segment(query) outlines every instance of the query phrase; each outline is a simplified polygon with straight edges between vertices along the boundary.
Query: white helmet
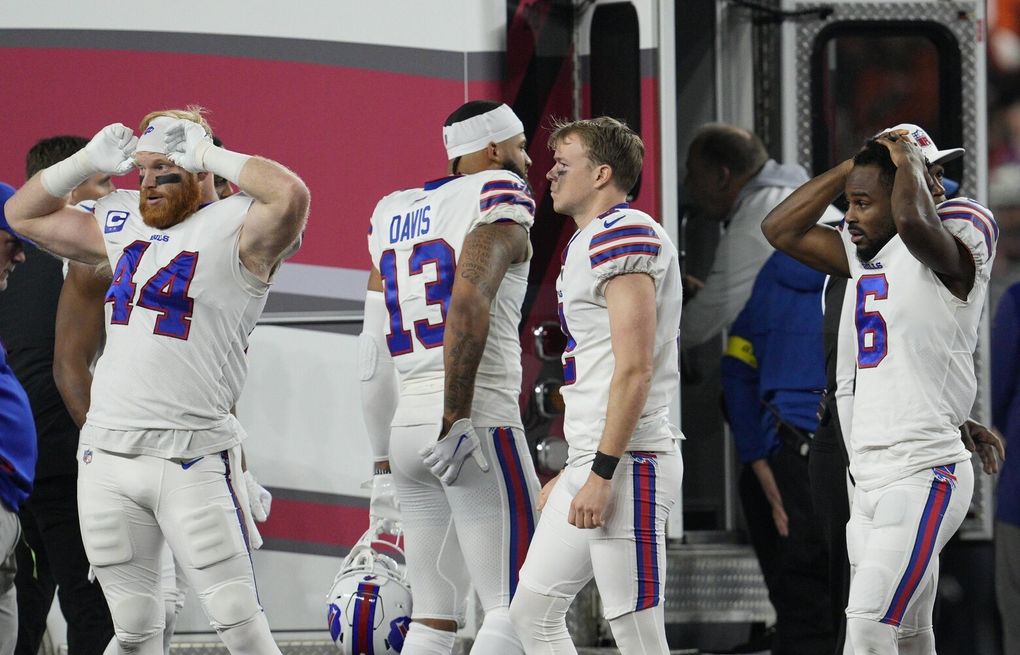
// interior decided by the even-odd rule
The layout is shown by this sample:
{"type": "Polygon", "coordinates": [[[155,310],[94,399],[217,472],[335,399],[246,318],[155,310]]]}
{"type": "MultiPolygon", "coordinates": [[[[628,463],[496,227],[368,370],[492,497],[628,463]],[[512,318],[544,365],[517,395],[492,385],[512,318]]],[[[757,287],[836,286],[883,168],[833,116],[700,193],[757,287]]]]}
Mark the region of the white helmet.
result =
{"type": "MultiPolygon", "coordinates": [[[[327,598],[328,608],[328,626],[335,645],[346,655],[381,655],[401,652],[411,620],[412,601],[410,589],[405,576],[405,567],[389,556],[377,551],[373,546],[380,546],[403,555],[403,551],[396,543],[378,538],[378,530],[369,529],[350,552],[337,575],[327,598]]],[[[396,542],[400,541],[399,531],[396,542]]]]}

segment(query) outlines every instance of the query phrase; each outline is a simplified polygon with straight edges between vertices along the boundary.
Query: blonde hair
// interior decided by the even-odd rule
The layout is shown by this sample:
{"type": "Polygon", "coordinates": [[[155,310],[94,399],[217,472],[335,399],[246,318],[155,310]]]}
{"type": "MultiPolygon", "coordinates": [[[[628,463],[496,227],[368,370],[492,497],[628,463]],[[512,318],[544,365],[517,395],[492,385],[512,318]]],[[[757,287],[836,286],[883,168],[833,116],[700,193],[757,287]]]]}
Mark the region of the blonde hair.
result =
{"type": "Polygon", "coordinates": [[[206,109],[198,105],[189,105],[184,109],[170,109],[153,111],[146,115],[142,120],[139,129],[140,132],[144,132],[149,125],[151,121],[158,117],[165,116],[177,119],[186,119],[202,125],[205,130],[207,135],[212,136],[213,132],[211,127],[205,117],[206,109]]]}
{"type": "Polygon", "coordinates": [[[567,136],[576,134],[585,149],[587,157],[597,165],[607,165],[613,170],[613,179],[617,187],[628,193],[632,190],[642,170],[644,150],[642,139],[623,122],[610,117],[602,117],[572,121],[555,119],[552,124],[552,132],[548,141],[549,148],[553,149],[567,136]]]}

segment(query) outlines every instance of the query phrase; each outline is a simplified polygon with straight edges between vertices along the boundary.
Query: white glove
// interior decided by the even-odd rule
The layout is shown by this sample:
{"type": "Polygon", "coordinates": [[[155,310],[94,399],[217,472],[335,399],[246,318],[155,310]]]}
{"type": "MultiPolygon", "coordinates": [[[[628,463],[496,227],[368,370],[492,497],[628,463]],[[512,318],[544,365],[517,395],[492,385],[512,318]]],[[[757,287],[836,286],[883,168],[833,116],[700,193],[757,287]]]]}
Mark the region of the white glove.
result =
{"type": "Polygon", "coordinates": [[[135,164],[133,158],[138,140],[131,129],[118,122],[107,126],[100,130],[84,148],[89,160],[97,172],[117,174],[125,174],[134,168],[135,164]]]}
{"type": "Polygon", "coordinates": [[[43,171],[40,178],[43,186],[49,194],[55,197],[63,197],[92,175],[98,173],[125,174],[135,166],[133,157],[138,140],[131,129],[116,122],[101,129],[84,148],[73,155],[49,167],[43,171]]]}
{"type": "Polygon", "coordinates": [[[211,139],[202,126],[192,121],[184,119],[178,119],[166,129],[165,137],[166,155],[175,164],[193,173],[199,173],[207,170],[203,162],[206,152],[209,148],[214,147],[211,139]]]}
{"type": "Polygon", "coordinates": [[[370,517],[370,524],[380,532],[393,533],[400,519],[399,503],[392,474],[375,474],[371,480],[370,517]]]}
{"type": "Polygon", "coordinates": [[[458,477],[465,460],[469,455],[473,456],[482,471],[488,471],[490,466],[479,448],[480,442],[470,419],[466,418],[457,421],[453,424],[447,434],[436,442],[419,451],[425,465],[445,485],[452,485],[458,477]]]}
{"type": "Polygon", "coordinates": [[[252,518],[257,522],[265,522],[269,515],[271,508],[272,497],[269,491],[260,485],[250,470],[245,470],[244,475],[252,518]]]}

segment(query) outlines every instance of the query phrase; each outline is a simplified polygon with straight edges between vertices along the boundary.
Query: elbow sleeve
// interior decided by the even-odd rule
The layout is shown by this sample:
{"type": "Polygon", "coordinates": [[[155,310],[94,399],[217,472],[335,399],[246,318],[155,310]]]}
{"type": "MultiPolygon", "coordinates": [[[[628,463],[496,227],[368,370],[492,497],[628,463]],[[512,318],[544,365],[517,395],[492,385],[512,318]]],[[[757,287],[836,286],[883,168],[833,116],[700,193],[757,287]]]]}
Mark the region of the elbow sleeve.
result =
{"type": "Polygon", "coordinates": [[[368,432],[375,462],[387,459],[391,424],[397,405],[399,388],[393,361],[385,342],[385,334],[387,314],[382,292],[369,291],[366,298],[363,332],[359,336],[359,354],[358,361],[363,419],[368,432]]]}

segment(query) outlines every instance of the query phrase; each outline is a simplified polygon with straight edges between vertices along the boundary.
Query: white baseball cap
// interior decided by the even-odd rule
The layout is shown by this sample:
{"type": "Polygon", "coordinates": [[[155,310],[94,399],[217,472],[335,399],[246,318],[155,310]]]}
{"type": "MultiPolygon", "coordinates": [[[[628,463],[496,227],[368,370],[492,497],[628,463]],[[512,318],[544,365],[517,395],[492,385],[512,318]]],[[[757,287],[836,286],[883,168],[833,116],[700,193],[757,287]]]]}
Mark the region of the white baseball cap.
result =
{"type": "Polygon", "coordinates": [[[929,165],[939,164],[943,164],[962,156],[966,150],[962,148],[954,148],[943,150],[939,150],[931,138],[924,129],[916,125],[903,123],[895,126],[884,131],[883,133],[899,130],[904,130],[908,131],[911,137],[919,146],[929,165]]]}

